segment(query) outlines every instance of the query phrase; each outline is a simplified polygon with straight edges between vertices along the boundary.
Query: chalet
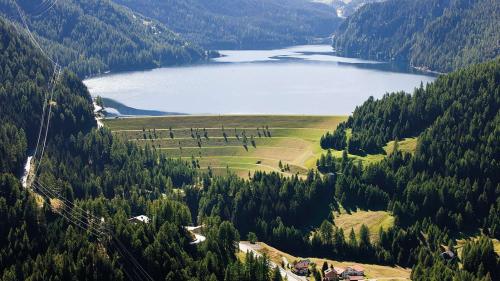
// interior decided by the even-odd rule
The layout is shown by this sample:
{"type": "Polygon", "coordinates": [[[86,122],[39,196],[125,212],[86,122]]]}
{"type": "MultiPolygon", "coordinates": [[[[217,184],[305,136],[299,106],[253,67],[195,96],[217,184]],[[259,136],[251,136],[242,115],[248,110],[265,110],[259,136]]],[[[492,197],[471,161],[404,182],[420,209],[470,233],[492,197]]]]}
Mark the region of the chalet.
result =
{"type": "Polygon", "coordinates": [[[326,270],[325,269],[324,274],[323,281],[334,281],[338,280],[339,276],[333,268],[330,268],[326,270]]]}
{"type": "Polygon", "coordinates": [[[295,263],[293,267],[293,272],[299,275],[307,275],[309,272],[309,266],[311,262],[307,259],[303,260],[301,260],[295,263]]]}
{"type": "Polygon", "coordinates": [[[150,218],[144,215],[138,215],[140,216],[133,217],[128,220],[129,222],[136,223],[143,223],[148,224],[150,222],[150,218]]]}
{"type": "Polygon", "coordinates": [[[344,276],[343,275],[344,271],[345,273],[345,268],[339,267],[333,267],[333,270],[338,277],[344,276]]]}
{"type": "MultiPolygon", "coordinates": [[[[352,265],[354,266],[346,267],[345,269],[341,276],[346,279],[351,276],[364,276],[364,269],[362,266],[358,265],[352,265]]],[[[357,279],[360,280],[362,279],[357,279]]]]}
{"type": "Polygon", "coordinates": [[[324,272],[324,276],[323,281],[335,281],[340,279],[345,280],[351,281],[358,280],[364,280],[364,269],[362,266],[358,265],[355,265],[344,268],[342,267],[334,267],[329,269],[324,272]]]}

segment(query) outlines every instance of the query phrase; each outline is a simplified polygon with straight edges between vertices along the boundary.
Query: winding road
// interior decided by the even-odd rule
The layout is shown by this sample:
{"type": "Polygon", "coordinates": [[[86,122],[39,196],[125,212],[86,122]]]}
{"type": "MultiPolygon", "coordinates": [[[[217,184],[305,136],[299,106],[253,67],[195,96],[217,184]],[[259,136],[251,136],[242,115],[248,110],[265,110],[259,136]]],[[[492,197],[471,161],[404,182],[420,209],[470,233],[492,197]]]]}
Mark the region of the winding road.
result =
{"type": "MultiPolygon", "coordinates": [[[[273,268],[278,267],[282,276],[282,277],[286,277],[288,281],[307,281],[306,277],[296,275],[289,270],[285,269],[271,261],[270,262],[269,264],[271,268],[273,268]]],[[[256,256],[262,256],[262,254],[257,251],[257,250],[259,246],[245,241],[241,242],[239,242],[239,250],[246,253],[247,252],[251,252],[256,256]]]]}
{"type": "MultiPolygon", "coordinates": [[[[289,281],[308,281],[305,277],[297,275],[287,269],[285,269],[271,261],[270,260],[269,264],[271,268],[278,267],[283,278],[285,278],[289,281]]],[[[261,257],[262,255],[258,250],[259,246],[255,244],[251,244],[250,242],[246,241],[240,241],[238,245],[240,251],[245,253],[250,252],[256,256],[261,257]]],[[[200,234],[202,226],[185,226],[185,229],[195,236],[195,240],[190,244],[197,244],[202,242],[206,240],[206,237],[200,234]]],[[[288,261],[284,260],[284,264],[288,264],[288,261]]]]}

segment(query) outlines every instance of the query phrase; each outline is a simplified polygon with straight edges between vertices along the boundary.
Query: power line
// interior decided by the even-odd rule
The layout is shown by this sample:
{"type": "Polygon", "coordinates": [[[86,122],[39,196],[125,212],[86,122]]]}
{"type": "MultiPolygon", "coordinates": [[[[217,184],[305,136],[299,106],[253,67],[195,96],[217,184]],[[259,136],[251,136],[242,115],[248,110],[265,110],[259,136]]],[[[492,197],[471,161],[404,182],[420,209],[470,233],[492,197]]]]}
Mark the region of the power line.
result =
{"type": "Polygon", "coordinates": [[[118,243],[128,255],[133,263],[138,267],[141,272],[146,278],[146,280],[149,280],[154,281],[154,280],[140,264],[135,258],[128,250],[119,239],[114,236],[112,236],[118,243]]]}
{"type": "MultiPolygon", "coordinates": [[[[57,192],[50,188],[43,186],[40,182],[36,180],[36,175],[41,165],[41,162],[44,155],[51,117],[54,92],[61,74],[61,68],[58,63],[53,60],[44,50],[34,36],[29,27],[28,22],[17,1],[13,1],[23,24],[33,45],[38,48],[42,55],[46,58],[53,64],[54,72],[54,78],[48,83],[51,85],[45,95],[45,99],[43,109],[40,129],[34,156],[35,162],[43,129],[45,127],[44,137],[40,156],[38,162],[35,166],[35,170],[33,182],[33,186],[42,194],[49,199],[55,198],[60,200],[62,207],[60,212],[58,208],[54,210],[69,222],[84,230],[88,231],[99,239],[106,235],[111,236],[110,240],[123,258],[127,257],[134,267],[138,269],[138,273],[134,268],[134,274],[142,280],[154,280],[140,264],[117,237],[108,229],[104,228],[105,232],[94,228],[91,223],[84,221],[87,220],[99,222],[95,217],[58,194],[57,192]],[[44,127],[45,118],[45,114],[47,103],[47,95],[50,90],[50,99],[46,124],[44,127]],[[80,215],[77,211],[76,215],[67,209],[75,210],[74,209],[83,211],[80,215]],[[83,215],[85,212],[87,216],[83,215]]],[[[57,2],[57,0],[52,2],[44,1],[34,10],[43,9],[37,16],[40,16],[52,8],[57,2]],[[42,8],[45,4],[46,8],[42,8]]],[[[125,268],[123,267],[125,274],[132,280],[133,280],[125,268]]]]}
{"type": "Polygon", "coordinates": [[[35,13],[38,9],[40,11],[45,7],[43,6],[47,7],[47,3],[48,5],[51,0],[44,0],[40,3],[31,7],[26,7],[26,5],[24,5],[23,9],[27,12],[25,13],[31,14],[35,13]]]}
{"type": "Polygon", "coordinates": [[[57,65],[57,63],[45,52],[36,39],[32,33],[30,29],[25,16],[16,0],[14,2],[16,7],[19,15],[23,24],[25,28],[28,33],[28,35],[33,44],[41,51],[42,55],[46,57],[53,65],[57,65]]]}
{"type": "MultiPolygon", "coordinates": [[[[99,241],[106,235],[110,235],[111,236],[118,241],[120,241],[110,233],[101,231],[94,229],[90,223],[83,221],[77,217],[71,212],[67,210],[68,206],[64,203],[60,203],[63,205],[62,211],[60,211],[56,208],[56,212],[69,222],[83,230],[87,231],[96,236],[99,241]],[[63,212],[66,211],[66,213],[63,212]]],[[[54,192],[49,189],[36,182],[33,184],[37,190],[50,200],[54,197],[58,197],[59,196],[54,196],[54,192]]],[[[112,242],[120,256],[125,257],[127,255],[123,253],[123,249],[117,246],[113,240],[108,241],[112,242]]],[[[135,280],[127,271],[127,270],[122,264],[122,268],[124,272],[131,281],[135,280]]],[[[134,273],[142,280],[143,278],[140,277],[134,269],[134,273]]],[[[76,207],[72,202],[71,204],[76,207]]],[[[89,216],[93,217],[92,215],[89,216]]],[[[86,219],[86,217],[83,218],[86,219]]]]}
{"type": "MultiPolygon", "coordinates": [[[[33,156],[33,160],[35,164],[35,171],[32,177],[36,177],[37,173],[45,151],[46,142],[50,125],[50,121],[52,110],[52,101],[54,94],[55,88],[61,74],[61,68],[58,63],[55,61],[46,53],[30,30],[26,17],[17,1],[14,1],[14,5],[16,6],[18,14],[24,27],[28,34],[28,37],[36,48],[38,48],[42,55],[52,63],[54,71],[52,79],[49,82],[48,89],[45,93],[43,105],[41,122],[34,155],[33,156]],[[44,138],[39,159],[37,161],[37,154],[39,150],[40,141],[42,133],[45,127],[44,138]],[[47,97],[49,91],[50,93],[49,111],[46,119],[47,97]]],[[[35,11],[38,9],[43,9],[44,4],[47,7],[41,12],[43,13],[54,6],[57,1],[49,2],[52,0],[46,1],[44,0],[38,7],[34,9],[35,11]]]]}
{"type": "MultiPolygon", "coordinates": [[[[71,215],[75,217],[78,221],[90,226],[90,223],[83,221],[86,220],[95,221],[99,221],[99,219],[94,216],[75,204],[61,196],[61,195],[57,193],[53,190],[44,186],[37,181],[37,182],[34,183],[36,187],[40,190],[45,191],[45,193],[44,194],[51,198],[55,198],[63,202],[60,203],[65,207],[69,209],[80,211],[80,213],[76,212],[78,213],[75,214],[80,215],[81,218],[76,217],[72,212],[71,215]]],[[[105,233],[104,232],[99,230],[96,231],[101,235],[105,233]]]]}
{"type": "Polygon", "coordinates": [[[62,201],[61,203],[63,206],[62,210],[66,210],[72,218],[69,217],[63,213],[57,212],[60,214],[70,222],[91,233],[100,238],[104,236],[108,236],[110,237],[109,241],[113,244],[121,256],[135,267],[139,271],[134,271],[135,275],[140,274],[140,279],[143,280],[153,281],[154,280],[138,261],[134,256],[120,240],[110,229],[106,227],[101,231],[93,228],[92,224],[88,223],[77,217],[72,213],[68,212],[67,208],[71,206],[71,209],[81,210],[81,215],[86,220],[94,221],[99,221],[99,219],[93,215],[87,212],[80,207],[56,193],[51,189],[43,186],[40,182],[36,181],[32,184],[47,197],[50,198],[56,198],[62,201]],[[87,229],[80,226],[77,222],[81,223],[89,229],[87,229]],[[87,217],[82,214],[87,213],[87,217]]]}
{"type": "Polygon", "coordinates": [[[139,272],[134,269],[133,271],[136,276],[137,276],[139,280],[146,280],[150,281],[154,280],[149,275],[135,259],[133,256],[121,242],[119,239],[114,236],[112,236],[110,240],[110,241],[123,258],[124,258],[128,255],[129,256],[133,266],[139,269],[139,272]]]}
{"type": "MultiPolygon", "coordinates": [[[[102,239],[105,235],[109,235],[118,241],[120,240],[111,234],[113,233],[108,232],[109,230],[105,228],[105,231],[94,230],[91,224],[81,220],[77,217],[71,212],[67,210],[68,206],[65,202],[69,203],[74,207],[71,209],[82,209],[66,199],[62,198],[49,189],[37,182],[34,182],[33,184],[37,190],[50,200],[55,197],[60,200],[65,201],[62,203],[63,207],[62,210],[67,212],[66,213],[59,211],[56,207],[56,212],[69,222],[83,230],[87,231],[96,236],[98,240],[102,239]]],[[[116,244],[112,239],[108,240],[108,241],[112,242],[120,256],[124,258],[128,256],[122,252],[127,248],[122,248],[116,244]]],[[[126,268],[122,264],[122,269],[130,280],[136,280],[128,273],[126,268]]],[[[91,214],[89,216],[94,218],[95,221],[99,221],[91,214]]],[[[87,219],[82,213],[81,216],[85,219],[87,219]]],[[[133,266],[136,266],[135,263],[131,262],[133,266]]],[[[134,273],[138,276],[136,271],[134,269],[134,273]]],[[[144,279],[139,276],[139,279],[144,279]]]]}
{"type": "Polygon", "coordinates": [[[50,0],[46,1],[45,0],[32,12],[31,13],[34,17],[38,17],[42,15],[52,8],[57,2],[59,0],[53,0],[55,1],[50,0]],[[36,10],[40,10],[40,12],[36,13],[36,10]]]}
{"type": "MultiPolygon", "coordinates": [[[[56,79],[53,83],[50,96],[49,109],[47,118],[47,122],[45,128],[45,134],[43,142],[40,156],[38,160],[38,164],[35,165],[35,169],[34,176],[35,178],[37,174],[42,160],[43,160],[44,153],[45,151],[47,138],[50,125],[51,116],[52,112],[53,98],[55,89],[60,77],[61,73],[61,69],[56,64],[57,70],[57,74],[56,79]]],[[[36,159],[36,155],[34,155],[35,161],[36,159]]]]}
{"type": "MultiPolygon", "coordinates": [[[[42,132],[45,116],[46,107],[47,103],[48,93],[50,91],[45,91],[45,94],[43,102],[42,119],[41,117],[40,127],[38,135],[37,142],[35,147],[35,151],[33,155],[36,156],[39,144],[41,138],[42,132]]],[[[52,81],[56,75],[56,69],[54,68],[53,72],[52,77],[49,81],[48,85],[47,86],[49,89],[50,85],[51,87],[52,81]]]]}
{"type": "MultiPolygon", "coordinates": [[[[70,212],[66,209],[66,205],[61,209],[64,211],[60,211],[56,208],[55,207],[56,212],[69,222],[85,231],[87,231],[96,236],[98,237],[103,234],[101,233],[93,230],[91,225],[88,223],[76,217],[70,212]]],[[[54,197],[49,194],[50,193],[49,191],[44,189],[39,186],[35,185],[35,188],[41,193],[50,200],[54,197]]]]}

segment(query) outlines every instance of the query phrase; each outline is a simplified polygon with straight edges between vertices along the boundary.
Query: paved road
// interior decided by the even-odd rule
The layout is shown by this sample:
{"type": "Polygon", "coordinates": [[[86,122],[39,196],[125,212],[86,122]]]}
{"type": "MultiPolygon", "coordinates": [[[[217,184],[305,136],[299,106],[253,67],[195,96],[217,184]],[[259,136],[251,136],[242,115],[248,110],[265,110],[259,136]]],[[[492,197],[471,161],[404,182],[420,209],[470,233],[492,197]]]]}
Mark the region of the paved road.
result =
{"type": "MultiPolygon", "coordinates": [[[[276,265],[274,262],[270,261],[270,265],[272,268],[279,267],[282,277],[286,277],[288,281],[307,281],[306,277],[296,275],[289,270],[285,269],[280,266],[276,265]]],[[[259,256],[263,256],[257,250],[258,245],[251,244],[248,242],[241,242],[240,241],[239,246],[240,251],[245,252],[252,252],[254,255],[259,256]]]]}
{"type": "MultiPolygon", "coordinates": [[[[276,265],[274,262],[270,261],[270,267],[273,268],[278,267],[282,276],[282,277],[286,277],[288,281],[307,281],[306,277],[296,275],[289,270],[285,269],[280,266],[276,265]]],[[[257,251],[258,245],[252,244],[248,242],[239,242],[239,250],[243,252],[252,252],[256,256],[262,256],[262,254],[257,251]]],[[[190,243],[193,244],[197,244],[201,242],[205,241],[206,237],[200,234],[201,226],[188,226],[184,227],[189,231],[195,236],[196,240],[190,243]]],[[[288,261],[284,258],[284,262],[287,266],[288,261]]]]}
{"type": "Polygon", "coordinates": [[[206,240],[206,237],[200,234],[200,233],[202,226],[185,226],[186,230],[187,230],[192,234],[195,236],[195,240],[190,243],[191,244],[197,244],[202,242],[206,240]]]}

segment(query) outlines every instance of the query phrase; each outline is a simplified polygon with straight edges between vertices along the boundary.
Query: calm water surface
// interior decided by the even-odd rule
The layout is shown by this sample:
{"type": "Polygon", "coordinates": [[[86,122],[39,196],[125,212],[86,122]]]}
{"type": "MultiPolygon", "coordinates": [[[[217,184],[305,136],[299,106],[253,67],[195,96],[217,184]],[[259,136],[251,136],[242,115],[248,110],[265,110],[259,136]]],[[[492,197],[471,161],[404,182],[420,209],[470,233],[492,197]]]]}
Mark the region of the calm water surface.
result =
{"type": "Polygon", "coordinates": [[[370,96],[381,97],[384,93],[403,90],[411,91],[422,83],[433,81],[434,77],[420,74],[398,71],[386,63],[338,57],[333,55],[330,45],[307,45],[275,50],[221,51],[223,57],[215,59],[209,63],[191,66],[162,68],[152,70],[115,74],[89,79],[84,81],[93,96],[107,97],[136,108],[195,114],[347,114],[370,96]]]}

